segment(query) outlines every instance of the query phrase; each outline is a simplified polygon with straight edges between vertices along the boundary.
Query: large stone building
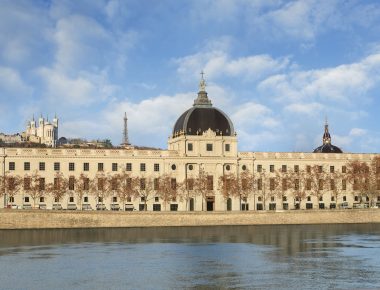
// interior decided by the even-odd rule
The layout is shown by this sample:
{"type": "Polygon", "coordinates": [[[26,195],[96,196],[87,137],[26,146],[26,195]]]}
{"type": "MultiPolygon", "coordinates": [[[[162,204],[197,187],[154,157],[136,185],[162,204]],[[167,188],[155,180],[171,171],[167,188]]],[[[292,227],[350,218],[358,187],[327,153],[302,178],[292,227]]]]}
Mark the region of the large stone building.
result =
{"type": "Polygon", "coordinates": [[[33,116],[32,120],[27,122],[26,130],[24,132],[11,135],[0,133],[0,139],[3,143],[16,144],[24,143],[41,144],[45,145],[48,147],[56,147],[58,138],[58,119],[56,115],[50,123],[48,119],[43,118],[41,114],[41,116],[38,120],[38,125],[33,116]]]}
{"type": "MultiPolygon", "coordinates": [[[[323,137],[323,145],[315,149],[313,153],[303,152],[238,152],[238,139],[232,122],[226,114],[212,105],[205,88],[205,83],[202,78],[199,91],[193,106],[183,113],[175,123],[168,145],[168,150],[142,150],[131,147],[106,149],[30,148],[0,148],[0,172],[7,184],[19,176],[19,185],[16,190],[10,188],[9,184],[3,187],[3,206],[23,208],[35,207],[52,209],[103,209],[147,210],[212,211],[314,209],[327,209],[331,208],[375,205],[380,199],[377,191],[380,187],[367,189],[367,192],[354,187],[359,183],[352,175],[349,165],[355,161],[367,163],[369,167],[378,156],[377,154],[365,154],[343,153],[341,149],[332,145],[327,123],[323,137]],[[140,181],[134,194],[125,198],[121,197],[117,186],[111,190],[104,190],[100,184],[100,176],[112,178],[118,174],[125,174],[130,182],[135,179],[140,181]],[[50,192],[48,184],[57,185],[62,176],[68,180],[68,185],[58,198],[50,192]],[[170,198],[163,194],[160,184],[164,177],[169,177],[171,193],[170,198]],[[40,193],[32,193],[30,188],[35,176],[38,177],[40,193]],[[98,185],[91,191],[92,185],[97,179],[98,185]],[[147,195],[150,180],[154,184],[147,195]],[[179,187],[182,181],[187,181],[185,187],[179,187]],[[371,200],[368,191],[373,189],[371,200]],[[202,188],[202,179],[205,183],[202,188]]],[[[129,143],[126,129],[124,135],[124,143],[129,143]]],[[[31,122],[29,128],[34,133],[35,124],[31,122]]],[[[56,136],[53,128],[49,134],[56,136]]]]}

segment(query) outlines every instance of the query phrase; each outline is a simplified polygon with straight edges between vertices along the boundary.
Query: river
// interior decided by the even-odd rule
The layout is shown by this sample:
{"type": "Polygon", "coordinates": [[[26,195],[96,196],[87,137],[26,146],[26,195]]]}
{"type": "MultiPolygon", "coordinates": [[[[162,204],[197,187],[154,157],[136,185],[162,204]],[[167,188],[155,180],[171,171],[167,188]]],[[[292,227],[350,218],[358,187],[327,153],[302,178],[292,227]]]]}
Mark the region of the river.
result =
{"type": "Polygon", "coordinates": [[[103,229],[8,230],[0,230],[0,289],[228,289],[376,289],[380,289],[380,224],[347,224],[345,225],[290,225],[268,226],[234,226],[212,227],[103,229]]]}

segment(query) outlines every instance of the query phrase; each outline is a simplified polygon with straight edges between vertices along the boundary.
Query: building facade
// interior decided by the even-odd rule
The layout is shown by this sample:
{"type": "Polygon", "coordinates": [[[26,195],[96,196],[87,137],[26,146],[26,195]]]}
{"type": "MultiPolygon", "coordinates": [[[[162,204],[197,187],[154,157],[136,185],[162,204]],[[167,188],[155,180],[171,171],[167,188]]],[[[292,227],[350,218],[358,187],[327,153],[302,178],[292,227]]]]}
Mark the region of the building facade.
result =
{"type": "MultiPolygon", "coordinates": [[[[379,154],[364,154],[342,153],[341,149],[331,144],[331,137],[326,123],[323,138],[323,145],[315,149],[313,153],[301,152],[239,152],[237,135],[232,122],[226,114],[212,105],[205,88],[205,83],[202,77],[199,91],[193,106],[179,117],[174,126],[172,134],[168,141],[168,150],[141,150],[131,147],[106,149],[38,148],[0,148],[0,171],[2,178],[2,207],[61,209],[88,209],[170,211],[213,211],[319,209],[329,209],[343,207],[363,207],[380,205],[380,178],[377,179],[379,154]],[[117,182],[117,177],[124,176],[125,186],[135,189],[127,194],[120,194],[123,183],[117,182]],[[362,170],[354,164],[366,165],[370,173],[362,176],[355,173],[362,170]],[[61,180],[67,180],[59,194],[53,194],[59,187],[61,180]],[[110,185],[106,190],[102,183],[106,180],[110,180],[110,185]],[[33,190],[32,182],[38,182],[38,190],[33,190]],[[161,186],[166,180],[171,181],[168,187],[161,186]],[[374,177],[376,186],[368,185],[374,177]],[[138,180],[136,184],[132,186],[132,180],[138,180]],[[361,183],[369,186],[360,186],[361,183]]],[[[50,128],[51,144],[56,140],[58,124],[57,119],[50,128]]],[[[30,135],[40,135],[32,120],[28,128],[30,135]]],[[[125,127],[124,141],[128,143],[127,132],[125,127]]],[[[40,126],[47,127],[42,121],[40,126]]]]}

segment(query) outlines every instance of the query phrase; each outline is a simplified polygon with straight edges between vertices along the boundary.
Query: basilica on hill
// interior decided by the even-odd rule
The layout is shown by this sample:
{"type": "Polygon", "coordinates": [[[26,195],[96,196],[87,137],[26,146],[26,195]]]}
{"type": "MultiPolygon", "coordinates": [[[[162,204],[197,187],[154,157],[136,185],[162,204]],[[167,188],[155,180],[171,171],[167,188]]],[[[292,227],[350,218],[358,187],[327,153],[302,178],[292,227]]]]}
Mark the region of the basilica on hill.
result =
{"type": "MultiPolygon", "coordinates": [[[[202,77],[193,106],[180,115],[174,124],[167,150],[143,149],[131,146],[128,139],[127,120],[125,115],[124,146],[119,148],[73,148],[55,147],[53,143],[51,148],[0,148],[1,202],[0,207],[24,209],[84,210],[191,211],[228,211],[293,210],[297,209],[328,210],[339,208],[372,207],[380,206],[380,154],[346,153],[333,144],[327,122],[324,129],[321,146],[309,152],[238,152],[238,135],[231,120],[224,112],[213,105],[207,93],[205,81],[202,77]]],[[[52,127],[43,134],[52,137],[52,142],[58,138],[58,120],[53,120],[52,127]]],[[[30,135],[39,136],[35,123],[31,122],[27,129],[30,135]]]]}

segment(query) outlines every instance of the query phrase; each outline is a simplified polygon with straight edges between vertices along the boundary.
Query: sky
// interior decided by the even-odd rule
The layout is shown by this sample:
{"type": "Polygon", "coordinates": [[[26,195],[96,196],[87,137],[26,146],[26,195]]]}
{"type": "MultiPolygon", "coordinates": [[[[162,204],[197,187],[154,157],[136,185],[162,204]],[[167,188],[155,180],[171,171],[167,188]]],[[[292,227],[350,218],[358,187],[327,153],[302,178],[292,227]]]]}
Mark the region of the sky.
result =
{"type": "Polygon", "coordinates": [[[24,131],[28,119],[42,115],[50,120],[57,114],[59,121],[59,137],[92,139],[110,139],[115,146],[122,142],[124,111],[128,117],[129,140],[133,145],[167,148],[167,141],[177,118],[192,105],[197,95],[201,70],[205,72],[208,95],[214,106],[223,110],[231,119],[237,132],[239,151],[263,151],[310,152],[321,144],[325,121],[327,117],[333,144],[348,152],[380,152],[380,2],[360,0],[315,0],[293,1],[271,0],[76,0],[69,1],[63,0],[0,0],[0,132],[13,133],[24,131]]]}

